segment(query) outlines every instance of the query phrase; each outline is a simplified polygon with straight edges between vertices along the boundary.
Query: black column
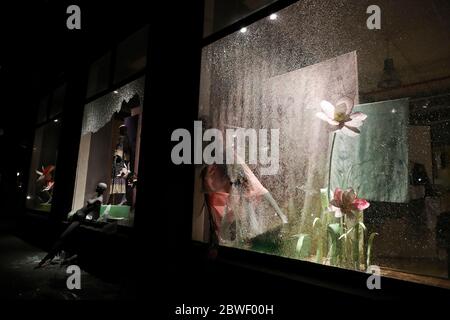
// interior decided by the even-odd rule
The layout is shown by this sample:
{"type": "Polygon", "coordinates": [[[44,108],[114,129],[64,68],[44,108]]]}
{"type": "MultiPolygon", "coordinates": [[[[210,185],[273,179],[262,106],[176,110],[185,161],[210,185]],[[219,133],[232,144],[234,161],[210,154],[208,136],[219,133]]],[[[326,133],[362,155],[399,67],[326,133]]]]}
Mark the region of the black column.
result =
{"type": "MultiPolygon", "coordinates": [[[[193,131],[193,122],[197,115],[199,90],[203,12],[203,1],[197,0],[163,4],[153,8],[153,12],[149,13],[152,18],[150,22],[150,40],[144,103],[142,142],[143,151],[140,166],[135,226],[140,242],[138,256],[152,263],[143,265],[142,274],[149,273],[149,268],[157,267],[157,275],[166,274],[171,278],[184,268],[189,259],[187,252],[191,241],[192,208],[193,202],[194,165],[175,166],[171,160],[171,150],[174,145],[171,141],[171,133],[178,128],[185,128],[193,131]]],[[[166,287],[170,290],[170,282],[163,282],[166,287]]]]}
{"type": "Polygon", "coordinates": [[[78,156],[80,141],[82,120],[86,90],[87,72],[87,63],[79,63],[79,68],[67,74],[67,88],[62,118],[62,130],[59,139],[57,166],[55,177],[56,182],[54,191],[51,218],[56,222],[61,221],[69,213],[71,209],[74,191],[78,156]]]}

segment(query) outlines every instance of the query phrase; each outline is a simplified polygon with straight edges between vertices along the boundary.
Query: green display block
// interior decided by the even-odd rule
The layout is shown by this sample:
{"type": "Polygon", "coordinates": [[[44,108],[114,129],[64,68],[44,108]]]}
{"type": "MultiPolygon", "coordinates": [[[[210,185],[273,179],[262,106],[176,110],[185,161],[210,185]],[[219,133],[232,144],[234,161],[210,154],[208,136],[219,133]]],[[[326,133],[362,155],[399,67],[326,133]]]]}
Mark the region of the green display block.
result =
{"type": "Polygon", "coordinates": [[[130,210],[130,206],[120,205],[102,205],[100,209],[100,218],[104,215],[107,208],[110,207],[109,212],[109,217],[114,218],[122,218],[127,219],[129,218],[130,210]]]}
{"type": "Polygon", "coordinates": [[[35,209],[39,211],[47,212],[51,212],[51,204],[46,203],[44,204],[39,204],[35,209]]]}

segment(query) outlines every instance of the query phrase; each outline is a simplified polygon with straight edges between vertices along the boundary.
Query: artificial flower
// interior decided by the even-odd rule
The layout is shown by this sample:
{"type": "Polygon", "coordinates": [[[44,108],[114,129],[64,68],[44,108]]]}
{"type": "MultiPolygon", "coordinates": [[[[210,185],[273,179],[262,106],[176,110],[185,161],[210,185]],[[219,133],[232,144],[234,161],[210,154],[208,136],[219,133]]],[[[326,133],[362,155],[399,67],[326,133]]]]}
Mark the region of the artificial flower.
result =
{"type": "Polygon", "coordinates": [[[48,182],[52,180],[52,174],[55,169],[55,167],[54,165],[50,165],[46,167],[42,166],[42,171],[35,170],[38,175],[39,176],[37,180],[39,182],[43,181],[43,180],[48,182]]]}
{"type": "Polygon", "coordinates": [[[323,111],[316,113],[316,116],[322,120],[325,121],[331,125],[332,131],[340,131],[345,134],[352,137],[357,136],[360,132],[359,127],[361,127],[364,121],[367,117],[367,115],[361,112],[356,112],[352,113],[353,107],[353,100],[349,98],[342,98],[337,102],[335,106],[329,102],[324,100],[321,101],[320,105],[323,111]]]}
{"type": "Polygon", "coordinates": [[[358,198],[356,192],[351,188],[344,191],[338,187],[334,192],[333,198],[330,202],[331,206],[331,211],[335,213],[335,217],[339,218],[343,216],[343,214],[347,215],[352,216],[354,212],[360,212],[368,208],[370,205],[368,201],[364,199],[358,198]]]}

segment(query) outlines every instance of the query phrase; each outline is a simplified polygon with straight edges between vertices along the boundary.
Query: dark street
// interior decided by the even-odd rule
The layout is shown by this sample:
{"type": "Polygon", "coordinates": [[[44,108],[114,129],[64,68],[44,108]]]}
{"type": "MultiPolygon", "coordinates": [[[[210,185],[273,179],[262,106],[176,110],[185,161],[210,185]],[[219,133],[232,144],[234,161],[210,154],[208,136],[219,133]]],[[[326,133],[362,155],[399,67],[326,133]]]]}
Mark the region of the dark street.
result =
{"type": "Polygon", "coordinates": [[[0,265],[0,299],[39,300],[112,300],[121,298],[121,285],[102,280],[97,277],[82,270],[81,277],[81,290],[69,290],[66,285],[66,281],[69,275],[66,271],[67,266],[61,266],[55,262],[41,269],[33,269],[44,256],[46,252],[26,242],[14,234],[13,226],[9,223],[4,222],[0,224],[0,258],[2,262],[0,265]]]}

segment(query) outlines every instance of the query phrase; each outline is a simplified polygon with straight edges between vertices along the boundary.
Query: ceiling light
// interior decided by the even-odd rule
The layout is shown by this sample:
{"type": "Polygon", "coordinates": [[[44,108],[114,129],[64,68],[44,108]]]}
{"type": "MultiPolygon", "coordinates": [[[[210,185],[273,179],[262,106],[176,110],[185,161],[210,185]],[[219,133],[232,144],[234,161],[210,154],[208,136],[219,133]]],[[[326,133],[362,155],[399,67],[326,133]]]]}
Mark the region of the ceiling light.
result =
{"type": "Polygon", "coordinates": [[[242,33],[246,33],[247,32],[247,28],[245,27],[244,27],[240,29],[241,34],[242,33]]]}
{"type": "Polygon", "coordinates": [[[276,20],[278,16],[276,15],[278,14],[271,14],[269,17],[270,20],[276,20]]]}

